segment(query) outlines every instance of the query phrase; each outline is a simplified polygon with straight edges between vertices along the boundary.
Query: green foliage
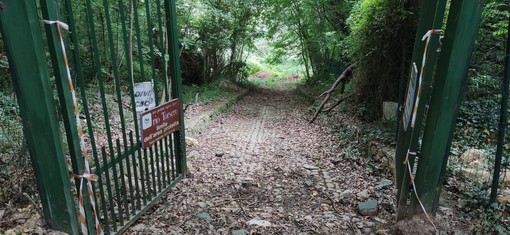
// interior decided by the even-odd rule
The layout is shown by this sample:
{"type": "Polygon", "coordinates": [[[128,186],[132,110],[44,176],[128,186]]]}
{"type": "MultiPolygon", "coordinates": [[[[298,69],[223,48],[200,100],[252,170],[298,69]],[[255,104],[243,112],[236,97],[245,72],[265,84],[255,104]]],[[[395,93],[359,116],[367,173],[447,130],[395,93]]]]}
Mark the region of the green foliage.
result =
{"type": "Polygon", "coordinates": [[[225,93],[217,86],[212,84],[204,85],[197,85],[193,84],[193,85],[183,87],[183,95],[184,103],[186,104],[195,103],[197,93],[199,97],[199,101],[204,104],[206,104],[224,95],[225,93]]]}
{"type": "Polygon", "coordinates": [[[370,120],[377,119],[382,113],[382,101],[396,101],[398,97],[399,77],[402,60],[407,58],[409,53],[410,48],[405,46],[406,44],[412,44],[410,39],[414,39],[413,31],[416,26],[415,6],[413,1],[408,4],[404,1],[382,0],[363,0],[356,3],[353,8],[347,23],[351,32],[347,39],[344,47],[347,55],[351,60],[357,62],[357,67],[355,73],[355,85],[356,101],[359,105],[358,110],[364,117],[370,120]]]}
{"type": "Polygon", "coordinates": [[[246,67],[243,69],[245,69],[245,73],[250,74],[248,75],[254,74],[262,70],[262,66],[259,64],[258,63],[248,62],[246,67]]]}
{"type": "Polygon", "coordinates": [[[179,24],[182,29],[181,39],[184,53],[194,56],[183,56],[183,64],[192,66],[184,66],[184,70],[197,70],[201,73],[191,73],[184,71],[185,79],[189,80],[193,83],[209,83],[217,79],[224,78],[232,80],[242,80],[246,78],[245,67],[246,56],[244,54],[247,48],[253,46],[253,41],[258,35],[256,28],[258,21],[257,17],[262,9],[258,6],[263,2],[261,0],[253,1],[244,0],[240,1],[227,1],[209,0],[205,1],[183,0],[179,6],[179,14],[183,16],[179,24]]]}
{"type": "Polygon", "coordinates": [[[314,82],[323,79],[325,75],[332,73],[337,74],[341,73],[345,58],[342,54],[341,42],[347,33],[345,23],[352,1],[308,0],[300,0],[296,1],[286,0],[268,2],[264,17],[268,26],[268,37],[271,42],[273,56],[268,57],[267,63],[276,64],[283,62],[282,58],[287,55],[295,55],[304,66],[303,73],[307,81],[314,82]]]}
{"type": "Polygon", "coordinates": [[[482,215],[481,227],[477,228],[477,232],[483,234],[506,234],[510,233],[510,226],[508,222],[508,218],[506,218],[501,214],[506,210],[504,209],[508,210],[507,206],[504,205],[492,204],[488,210],[479,211],[482,215]]]}
{"type": "Polygon", "coordinates": [[[25,177],[23,170],[29,167],[29,158],[27,146],[25,143],[19,110],[16,99],[12,93],[4,93],[0,91],[0,181],[3,187],[0,188],[0,207],[8,203],[22,204],[25,199],[20,193],[21,189],[34,193],[35,187],[32,175],[25,177]]]}
{"type": "Polygon", "coordinates": [[[510,1],[505,1],[489,0],[483,10],[479,36],[474,49],[471,69],[471,73],[491,75],[497,79],[502,74],[504,66],[505,46],[505,40],[502,40],[506,37],[508,28],[509,16],[508,6],[510,1]]]}

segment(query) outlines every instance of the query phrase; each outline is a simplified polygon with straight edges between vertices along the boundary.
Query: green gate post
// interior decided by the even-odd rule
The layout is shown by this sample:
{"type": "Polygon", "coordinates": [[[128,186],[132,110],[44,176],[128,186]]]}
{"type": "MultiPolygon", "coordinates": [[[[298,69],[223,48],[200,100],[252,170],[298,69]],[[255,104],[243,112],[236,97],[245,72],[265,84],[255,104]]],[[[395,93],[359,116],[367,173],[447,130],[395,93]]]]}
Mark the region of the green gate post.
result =
{"type": "Polygon", "coordinates": [[[172,83],[171,91],[174,98],[179,98],[179,123],[180,127],[179,131],[174,134],[175,140],[177,173],[183,174],[187,172],[186,155],[185,130],[182,97],[182,83],[181,76],[180,55],[178,34],[176,6],[175,0],[165,0],[166,25],[168,38],[169,56],[171,65],[170,68],[170,74],[172,83]]]}
{"type": "MultiPolygon", "coordinates": [[[[434,71],[437,54],[437,49],[439,45],[439,35],[433,34],[430,40],[427,59],[427,64],[423,72],[423,80],[421,96],[421,100],[416,113],[416,124],[414,128],[408,127],[407,131],[401,126],[399,129],[396,156],[396,171],[397,187],[398,191],[397,196],[397,220],[404,219],[408,212],[408,201],[410,194],[410,179],[407,166],[403,164],[405,160],[408,151],[415,152],[418,146],[419,139],[422,129],[422,124],[425,117],[425,107],[430,95],[430,88],[432,81],[432,75],[434,71]]],[[[441,0],[436,3],[431,3],[423,1],[420,14],[420,18],[414,45],[412,61],[418,66],[418,72],[417,76],[419,77],[421,72],[420,68],[422,63],[423,55],[425,48],[425,42],[422,41],[422,37],[431,29],[440,29],[443,21],[446,4],[447,0],[441,0]]],[[[413,166],[415,156],[409,156],[410,165],[413,166]]],[[[400,122],[399,125],[404,125],[400,122]]],[[[411,102],[414,104],[414,100],[411,102]]]]}
{"type": "MultiPolygon", "coordinates": [[[[458,110],[463,92],[465,88],[467,73],[472,51],[478,30],[482,8],[481,0],[452,0],[450,7],[449,15],[441,54],[440,54],[433,86],[434,86],[424,132],[422,148],[415,180],[418,194],[427,212],[435,214],[447,164],[453,132],[455,127],[458,110]]],[[[416,214],[422,212],[416,197],[412,197],[411,206],[416,214]]]]}
{"type": "Polygon", "coordinates": [[[37,184],[42,203],[45,219],[51,228],[73,234],[78,234],[76,211],[73,197],[71,193],[69,176],[66,165],[59,126],[56,117],[56,111],[48,71],[41,29],[41,19],[39,19],[35,1],[19,0],[4,0],[4,10],[0,14],[0,26],[8,57],[13,81],[23,122],[23,129],[28,145],[31,157],[32,165],[36,174],[37,184]]]}

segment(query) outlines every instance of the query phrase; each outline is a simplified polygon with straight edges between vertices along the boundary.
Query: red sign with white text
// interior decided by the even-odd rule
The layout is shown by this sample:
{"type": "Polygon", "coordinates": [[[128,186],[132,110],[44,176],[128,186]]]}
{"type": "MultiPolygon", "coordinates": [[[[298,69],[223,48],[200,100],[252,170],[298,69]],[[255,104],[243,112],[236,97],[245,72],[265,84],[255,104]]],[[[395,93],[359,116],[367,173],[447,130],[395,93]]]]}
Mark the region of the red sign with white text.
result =
{"type": "Polygon", "coordinates": [[[179,130],[179,103],[178,99],[175,99],[152,109],[141,113],[140,118],[140,123],[142,143],[142,148],[147,148],[154,144],[157,141],[179,130]]]}

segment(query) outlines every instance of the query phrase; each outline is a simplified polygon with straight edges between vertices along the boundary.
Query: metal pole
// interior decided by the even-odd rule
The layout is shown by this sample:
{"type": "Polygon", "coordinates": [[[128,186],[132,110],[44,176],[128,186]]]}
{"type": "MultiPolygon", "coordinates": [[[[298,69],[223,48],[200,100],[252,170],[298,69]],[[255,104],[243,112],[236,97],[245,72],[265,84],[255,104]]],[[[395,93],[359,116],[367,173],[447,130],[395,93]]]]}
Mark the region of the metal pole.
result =
{"type": "Polygon", "coordinates": [[[494,203],[496,200],[499,183],[503,150],[505,138],[506,130],[507,116],[508,100],[509,96],[510,74],[510,21],[507,39],[507,45],[505,59],[505,63],[504,77],[502,87],[502,93],[500,115],[498,136],[497,139],[497,147],[495,163],[493,175],[493,179],[490,198],[490,203],[494,203]]]}
{"type": "MultiPolygon", "coordinates": [[[[439,35],[435,34],[431,38],[428,51],[428,65],[424,67],[423,74],[423,80],[421,96],[421,102],[416,111],[416,125],[414,128],[408,127],[405,129],[402,125],[398,131],[398,138],[396,156],[396,171],[397,187],[398,191],[397,196],[397,220],[404,219],[408,212],[408,202],[410,195],[410,178],[408,169],[405,164],[408,151],[415,151],[419,144],[419,139],[423,126],[422,124],[425,117],[425,109],[426,103],[429,99],[430,95],[430,87],[432,83],[432,75],[434,71],[437,51],[439,44],[439,35]]],[[[431,2],[423,1],[421,10],[419,23],[415,40],[412,61],[417,66],[421,66],[426,43],[422,42],[422,37],[430,30],[440,28],[443,20],[447,0],[441,0],[436,2],[431,2]]],[[[414,156],[409,156],[409,162],[412,167],[414,164],[414,156]]],[[[410,99],[408,100],[414,104],[414,100],[410,99]]],[[[413,89],[417,89],[417,86],[410,88],[413,89]]],[[[418,69],[418,74],[422,71],[418,69]]]]}
{"type": "Polygon", "coordinates": [[[36,1],[4,0],[4,9],[0,14],[0,29],[5,43],[13,81],[20,108],[23,125],[23,129],[28,145],[40,195],[45,219],[51,228],[71,234],[78,234],[77,217],[74,201],[70,188],[70,181],[57,118],[55,104],[49,76],[41,29],[41,20],[38,16],[36,1]]]}
{"type": "Polygon", "coordinates": [[[174,134],[174,142],[176,150],[176,158],[177,172],[180,174],[184,174],[187,172],[187,168],[185,134],[185,129],[182,94],[182,82],[181,73],[180,56],[178,32],[177,21],[176,4],[176,0],[165,0],[166,24],[168,35],[168,42],[170,62],[171,89],[172,97],[175,98],[179,98],[179,111],[180,109],[179,122],[180,130],[174,134]]]}
{"type": "MultiPolygon", "coordinates": [[[[442,48],[437,65],[436,74],[434,78],[434,86],[423,136],[423,142],[415,180],[418,194],[425,209],[429,213],[435,213],[437,206],[437,200],[441,190],[452,138],[460,102],[465,86],[468,68],[478,29],[482,8],[480,0],[474,1],[452,0],[444,39],[442,48]]],[[[414,208],[414,213],[422,213],[417,197],[411,197],[411,209],[414,208]]]]}

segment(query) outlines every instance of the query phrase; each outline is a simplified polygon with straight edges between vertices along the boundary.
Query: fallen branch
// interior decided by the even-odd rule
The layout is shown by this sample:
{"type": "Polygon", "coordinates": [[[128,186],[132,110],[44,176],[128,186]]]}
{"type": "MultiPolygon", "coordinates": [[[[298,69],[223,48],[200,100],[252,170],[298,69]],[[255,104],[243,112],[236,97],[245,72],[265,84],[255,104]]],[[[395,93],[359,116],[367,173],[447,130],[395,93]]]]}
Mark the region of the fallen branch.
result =
{"type": "MultiPolygon", "coordinates": [[[[325,97],[321,104],[315,113],[313,117],[309,122],[309,123],[313,123],[321,112],[323,111],[324,107],[331,97],[332,94],[336,89],[341,82],[342,84],[341,94],[343,94],[344,93],[345,85],[350,79],[352,76],[353,71],[356,65],[355,63],[345,69],[343,72],[337,79],[330,89],[322,93],[319,97],[320,98],[324,96],[326,96],[325,97]]],[[[328,112],[330,111],[337,106],[342,102],[348,98],[349,98],[353,95],[351,94],[337,101],[335,105],[334,105],[326,111],[328,112]]]]}
{"type": "Polygon", "coordinates": [[[355,94],[352,94],[345,96],[341,98],[342,99],[336,101],[336,103],[326,110],[323,112],[329,112],[331,111],[339,105],[344,101],[352,97],[355,94]]]}

